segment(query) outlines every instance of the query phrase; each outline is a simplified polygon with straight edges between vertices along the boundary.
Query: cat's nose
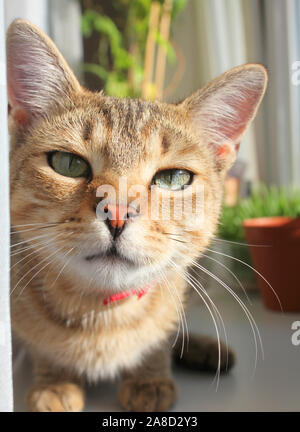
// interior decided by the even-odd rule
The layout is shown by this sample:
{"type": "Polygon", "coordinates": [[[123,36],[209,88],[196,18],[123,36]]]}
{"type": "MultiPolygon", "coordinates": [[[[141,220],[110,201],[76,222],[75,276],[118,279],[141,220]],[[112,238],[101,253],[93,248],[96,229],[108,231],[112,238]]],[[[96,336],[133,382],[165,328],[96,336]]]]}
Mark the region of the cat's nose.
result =
{"type": "Polygon", "coordinates": [[[114,240],[122,233],[128,221],[137,215],[137,211],[132,207],[126,205],[116,204],[108,204],[104,207],[104,211],[108,217],[105,220],[106,225],[107,225],[112,236],[114,240]]]}

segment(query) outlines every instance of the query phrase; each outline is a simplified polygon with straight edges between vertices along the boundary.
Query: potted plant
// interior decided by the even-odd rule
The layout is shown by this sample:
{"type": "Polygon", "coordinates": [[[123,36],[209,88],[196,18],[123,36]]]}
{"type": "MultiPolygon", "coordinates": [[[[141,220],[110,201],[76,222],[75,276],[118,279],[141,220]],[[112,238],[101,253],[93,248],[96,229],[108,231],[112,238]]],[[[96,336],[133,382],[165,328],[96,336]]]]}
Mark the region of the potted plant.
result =
{"type": "Polygon", "coordinates": [[[300,312],[300,271],[299,267],[300,257],[300,191],[295,189],[275,188],[264,188],[260,187],[245,204],[251,217],[244,220],[243,224],[245,233],[245,237],[249,245],[252,260],[257,273],[257,280],[264,304],[268,309],[300,312]]]}
{"type": "MultiPolygon", "coordinates": [[[[260,289],[265,306],[274,310],[295,311],[300,311],[300,272],[297,268],[300,258],[300,191],[295,189],[268,187],[260,184],[251,194],[248,198],[242,200],[232,207],[224,206],[221,217],[219,231],[212,244],[201,259],[201,265],[221,279],[229,286],[234,289],[244,288],[246,291],[260,289]]],[[[208,276],[203,274],[202,279],[210,288],[218,283],[208,276]]]]}

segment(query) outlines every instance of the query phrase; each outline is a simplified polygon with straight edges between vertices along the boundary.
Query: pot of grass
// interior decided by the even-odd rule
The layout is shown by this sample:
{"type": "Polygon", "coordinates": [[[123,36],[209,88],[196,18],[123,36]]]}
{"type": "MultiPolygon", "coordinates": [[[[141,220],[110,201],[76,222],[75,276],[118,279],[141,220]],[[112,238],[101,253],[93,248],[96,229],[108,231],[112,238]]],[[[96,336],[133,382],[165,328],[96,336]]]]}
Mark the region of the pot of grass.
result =
{"type": "Polygon", "coordinates": [[[300,312],[300,191],[295,189],[259,187],[243,204],[246,214],[251,215],[243,223],[246,241],[248,242],[251,256],[256,273],[256,277],[264,305],[268,308],[274,310],[282,310],[286,312],[300,312]]]}

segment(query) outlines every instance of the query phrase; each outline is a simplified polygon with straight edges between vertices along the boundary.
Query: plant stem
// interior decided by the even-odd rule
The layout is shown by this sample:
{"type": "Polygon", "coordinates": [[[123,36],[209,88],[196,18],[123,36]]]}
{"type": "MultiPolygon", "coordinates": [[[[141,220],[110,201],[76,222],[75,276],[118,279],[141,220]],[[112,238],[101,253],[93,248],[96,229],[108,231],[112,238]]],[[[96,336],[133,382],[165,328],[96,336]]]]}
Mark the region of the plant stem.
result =
{"type": "MultiPolygon", "coordinates": [[[[165,73],[166,65],[166,51],[163,46],[159,46],[158,51],[156,66],[155,74],[155,78],[156,98],[161,100],[163,96],[165,73]]],[[[171,16],[172,8],[173,4],[173,0],[165,0],[163,7],[162,16],[160,24],[160,34],[162,38],[166,41],[168,41],[170,32],[171,16]]]]}
{"type": "Polygon", "coordinates": [[[153,72],[154,65],[155,49],[155,34],[158,28],[159,23],[160,11],[161,8],[159,3],[155,1],[151,5],[149,21],[149,29],[146,44],[145,56],[144,65],[144,78],[142,86],[142,99],[152,99],[151,88],[153,72]]]}
{"type": "MultiPolygon", "coordinates": [[[[128,71],[128,80],[129,86],[133,93],[135,92],[136,83],[135,80],[135,70],[134,66],[131,66],[128,71]]],[[[132,43],[130,46],[129,52],[132,57],[135,58],[138,54],[138,47],[137,43],[132,43]]]]}

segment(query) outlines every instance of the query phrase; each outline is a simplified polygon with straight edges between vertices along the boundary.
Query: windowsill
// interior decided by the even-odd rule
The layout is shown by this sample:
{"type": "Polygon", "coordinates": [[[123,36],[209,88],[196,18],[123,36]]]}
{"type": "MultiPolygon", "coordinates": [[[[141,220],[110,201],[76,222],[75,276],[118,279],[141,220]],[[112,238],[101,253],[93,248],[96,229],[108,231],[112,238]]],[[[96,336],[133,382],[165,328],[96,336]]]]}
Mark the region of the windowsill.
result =
{"type": "MultiPolygon", "coordinates": [[[[226,294],[220,289],[213,297],[220,309],[226,326],[229,344],[235,351],[237,359],[237,364],[229,374],[221,377],[218,392],[213,382],[214,375],[191,372],[176,368],[174,372],[179,388],[179,401],[172,411],[300,411],[299,397],[300,379],[300,346],[293,346],[291,342],[291,323],[299,318],[299,314],[283,314],[267,311],[261,304],[260,297],[256,293],[251,294],[252,306],[247,305],[254,317],[260,330],[263,342],[266,360],[262,361],[260,354],[254,378],[252,376],[255,358],[255,350],[250,327],[244,314],[233,298],[226,294]]],[[[86,411],[121,411],[117,399],[117,384],[106,382],[88,389],[86,411]]],[[[15,399],[15,411],[25,411],[24,395],[31,382],[30,365],[23,352],[19,351],[15,361],[14,375],[15,399]]],[[[206,334],[215,334],[208,312],[204,312],[204,305],[198,304],[189,311],[189,330],[197,331],[206,334]]],[[[244,302],[244,297],[240,295],[244,302]]]]}

